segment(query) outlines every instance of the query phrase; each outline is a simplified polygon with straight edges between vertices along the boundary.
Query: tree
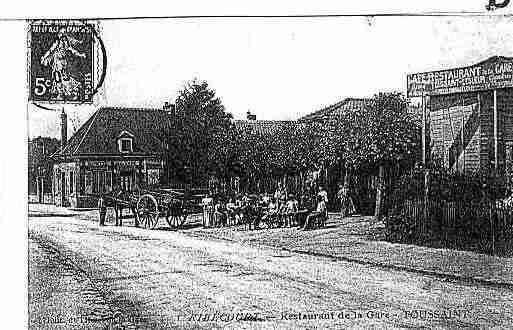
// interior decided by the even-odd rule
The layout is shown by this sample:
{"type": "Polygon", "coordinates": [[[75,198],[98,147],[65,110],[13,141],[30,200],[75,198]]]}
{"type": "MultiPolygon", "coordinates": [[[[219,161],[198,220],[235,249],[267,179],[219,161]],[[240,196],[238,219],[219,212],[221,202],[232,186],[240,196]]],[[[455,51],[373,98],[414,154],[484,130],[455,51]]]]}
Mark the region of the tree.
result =
{"type": "Polygon", "coordinates": [[[169,167],[176,169],[174,175],[177,176],[178,172],[186,173],[185,168],[190,170],[188,181],[194,184],[201,184],[206,182],[209,176],[224,176],[234,155],[231,151],[233,140],[234,130],[231,114],[226,112],[220,99],[205,81],[199,81],[195,79],[187,83],[180,92],[175,102],[176,107],[172,118],[171,129],[168,135],[168,150],[170,162],[169,167]]]}
{"type": "Polygon", "coordinates": [[[241,169],[241,174],[246,184],[251,186],[258,185],[258,178],[268,177],[272,175],[273,167],[272,155],[275,148],[274,142],[275,140],[272,135],[263,132],[255,131],[247,127],[237,130],[236,146],[237,144],[237,158],[239,161],[241,169]]]}
{"type": "Polygon", "coordinates": [[[338,118],[329,122],[324,137],[324,148],[326,152],[326,160],[331,163],[338,162],[344,164],[346,175],[343,183],[347,185],[349,181],[347,177],[348,173],[366,168],[378,170],[378,179],[375,215],[378,220],[381,216],[382,204],[384,197],[384,177],[386,168],[392,165],[405,162],[414,162],[418,154],[421,130],[420,124],[415,115],[408,111],[408,102],[401,93],[379,93],[366,103],[364,107],[342,112],[338,118]]]}
{"type": "Polygon", "coordinates": [[[36,180],[39,177],[44,177],[45,183],[45,192],[51,190],[51,186],[53,171],[53,162],[50,156],[57,151],[60,145],[60,141],[54,138],[46,137],[38,137],[28,141],[28,175],[29,193],[32,193],[36,192],[37,185],[36,180]]]}
{"type": "Polygon", "coordinates": [[[317,164],[318,157],[317,148],[315,147],[316,139],[316,135],[315,126],[303,123],[293,122],[285,123],[281,122],[275,124],[275,126],[268,130],[263,130],[253,129],[245,126],[238,131],[238,156],[242,169],[243,176],[247,184],[255,186],[259,185],[260,178],[272,178],[280,180],[284,179],[289,175],[295,175],[312,168],[317,164]]]}

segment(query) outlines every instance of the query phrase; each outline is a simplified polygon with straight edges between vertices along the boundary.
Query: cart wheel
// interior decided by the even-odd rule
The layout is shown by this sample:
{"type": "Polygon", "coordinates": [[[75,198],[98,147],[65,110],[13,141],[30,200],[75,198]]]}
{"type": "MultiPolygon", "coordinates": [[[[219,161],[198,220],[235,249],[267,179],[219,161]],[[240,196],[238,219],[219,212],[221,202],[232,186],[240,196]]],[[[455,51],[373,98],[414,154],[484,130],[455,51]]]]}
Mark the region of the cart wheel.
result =
{"type": "Polygon", "coordinates": [[[168,224],[171,228],[178,227],[182,227],[183,225],[186,221],[187,215],[185,214],[181,215],[171,215],[168,217],[166,217],[168,224]]]}
{"type": "Polygon", "coordinates": [[[154,229],[158,222],[159,214],[158,205],[156,200],[151,194],[145,194],[140,197],[138,201],[136,210],[138,219],[141,226],[147,229],[154,229]]]}
{"type": "Polygon", "coordinates": [[[182,205],[171,202],[168,206],[166,218],[166,220],[171,228],[176,228],[180,227],[185,223],[187,216],[187,215],[184,211],[182,205]]]}

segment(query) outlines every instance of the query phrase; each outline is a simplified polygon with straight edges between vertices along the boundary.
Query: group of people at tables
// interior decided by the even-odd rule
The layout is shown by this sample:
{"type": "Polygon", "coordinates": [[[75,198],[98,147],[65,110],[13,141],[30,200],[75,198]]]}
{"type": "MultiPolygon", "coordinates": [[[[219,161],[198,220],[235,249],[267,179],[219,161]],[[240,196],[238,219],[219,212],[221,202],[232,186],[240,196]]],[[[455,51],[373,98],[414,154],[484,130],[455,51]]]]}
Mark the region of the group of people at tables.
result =
{"type": "Polygon", "coordinates": [[[321,186],[316,194],[304,194],[298,197],[292,193],[287,193],[280,185],[274,194],[240,194],[233,196],[224,196],[220,195],[216,196],[209,194],[202,200],[203,210],[203,227],[219,227],[241,225],[248,225],[254,229],[259,229],[263,223],[267,228],[280,227],[289,227],[298,226],[298,229],[310,229],[314,227],[324,226],[327,219],[327,208],[328,196],[326,191],[321,186]]]}

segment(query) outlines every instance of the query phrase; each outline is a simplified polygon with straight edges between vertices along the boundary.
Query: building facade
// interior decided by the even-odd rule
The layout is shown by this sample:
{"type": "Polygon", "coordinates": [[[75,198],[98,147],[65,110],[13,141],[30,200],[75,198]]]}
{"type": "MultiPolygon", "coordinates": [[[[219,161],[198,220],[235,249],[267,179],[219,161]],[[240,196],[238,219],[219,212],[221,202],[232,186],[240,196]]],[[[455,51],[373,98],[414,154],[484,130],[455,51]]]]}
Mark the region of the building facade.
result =
{"type": "Polygon", "coordinates": [[[408,75],[408,97],[422,97],[425,112],[424,123],[425,134],[424,147],[425,161],[436,162],[456,172],[468,174],[496,175],[502,177],[510,176],[513,160],[513,59],[495,56],[473,66],[408,75]]]}
{"type": "MultiPolygon", "coordinates": [[[[51,156],[54,160],[53,173],[53,192],[55,204],[75,208],[86,208],[95,207],[100,194],[116,191],[130,191],[140,187],[159,184],[163,179],[166,162],[166,142],[165,138],[171,127],[171,113],[166,110],[153,109],[114,108],[108,107],[97,110],[77,131],[67,143],[64,133],[62,137],[63,144],[58,152],[51,156]]],[[[61,117],[62,132],[67,132],[67,120],[65,113],[61,117]]]]}

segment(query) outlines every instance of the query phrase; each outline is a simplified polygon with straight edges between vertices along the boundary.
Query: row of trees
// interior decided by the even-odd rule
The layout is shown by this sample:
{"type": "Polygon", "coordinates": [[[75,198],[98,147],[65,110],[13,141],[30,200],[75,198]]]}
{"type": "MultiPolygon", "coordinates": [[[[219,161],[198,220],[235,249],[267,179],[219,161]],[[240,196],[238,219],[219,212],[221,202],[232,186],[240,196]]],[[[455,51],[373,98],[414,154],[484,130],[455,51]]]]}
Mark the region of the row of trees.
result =
{"type": "MultiPolygon", "coordinates": [[[[270,130],[260,130],[245,126],[237,128],[234,124],[231,114],[227,113],[219,98],[206,82],[192,80],[180,93],[175,102],[176,106],[171,132],[167,135],[168,139],[170,168],[178,169],[189,168],[192,184],[204,183],[211,175],[221,179],[236,177],[248,179],[295,174],[324,167],[338,167],[345,185],[349,184],[350,176],[364,169],[376,170],[379,175],[379,181],[383,183],[386,168],[405,163],[413,163],[420,153],[420,141],[421,127],[418,115],[409,111],[408,102],[400,93],[380,93],[367,102],[364,107],[345,111],[320,121],[304,122],[292,122],[280,125],[270,130]]],[[[376,214],[379,218],[384,191],[382,184],[378,184],[376,214]]]]}

